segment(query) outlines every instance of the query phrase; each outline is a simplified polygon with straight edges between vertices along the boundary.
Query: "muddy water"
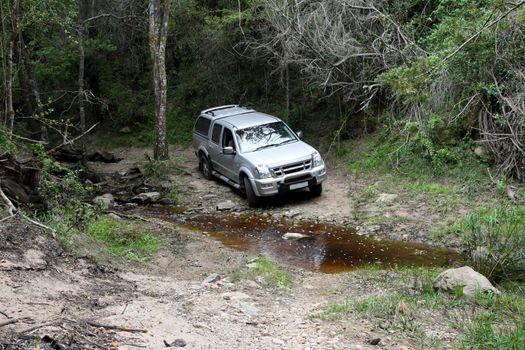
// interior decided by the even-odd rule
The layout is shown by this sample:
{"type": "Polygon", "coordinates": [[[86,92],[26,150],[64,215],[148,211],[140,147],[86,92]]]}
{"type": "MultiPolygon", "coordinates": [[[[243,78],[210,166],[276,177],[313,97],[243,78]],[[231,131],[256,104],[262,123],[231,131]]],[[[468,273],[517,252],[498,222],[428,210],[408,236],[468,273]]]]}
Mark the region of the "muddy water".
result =
{"type": "Polygon", "coordinates": [[[360,265],[371,264],[380,264],[385,267],[400,266],[447,266],[451,261],[459,260],[458,254],[450,250],[442,248],[433,248],[423,244],[389,240],[358,235],[354,228],[340,225],[314,223],[314,222],[277,219],[267,216],[258,216],[253,214],[223,213],[183,215],[178,208],[162,206],[153,206],[140,210],[145,214],[176,222],[185,227],[202,233],[220,241],[229,246],[243,250],[247,250],[268,256],[283,263],[301,267],[306,269],[330,273],[352,270],[360,265]],[[296,240],[283,240],[283,235],[288,232],[301,233],[309,237],[296,240]]]}

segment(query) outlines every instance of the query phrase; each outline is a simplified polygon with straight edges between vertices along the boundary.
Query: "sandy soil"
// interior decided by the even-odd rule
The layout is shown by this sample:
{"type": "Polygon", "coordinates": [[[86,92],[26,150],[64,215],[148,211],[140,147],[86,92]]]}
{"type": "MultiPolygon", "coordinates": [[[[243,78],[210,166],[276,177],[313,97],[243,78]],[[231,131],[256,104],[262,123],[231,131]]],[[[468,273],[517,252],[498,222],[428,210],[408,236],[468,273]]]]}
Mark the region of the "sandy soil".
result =
{"type": "MultiPolygon", "coordinates": [[[[308,317],[320,312],[333,302],[342,300],[348,295],[363,295],[374,291],[354,273],[324,274],[284,266],[292,279],[291,288],[283,289],[264,285],[261,281],[244,279],[232,280],[229,273],[233,268],[243,272],[253,256],[227,247],[198,233],[176,228],[166,228],[171,224],[149,222],[158,231],[176,240],[146,264],[136,265],[117,260],[94,259],[64,247],[47,233],[19,219],[0,222],[0,349],[45,349],[54,347],[42,341],[43,336],[65,345],[64,349],[163,349],[171,344],[189,349],[416,349],[408,340],[380,329],[361,320],[328,321],[308,317]],[[378,345],[370,345],[369,340],[381,338],[378,345]],[[1,326],[5,322],[14,320],[12,324],[1,326]],[[122,327],[110,330],[110,325],[122,327]]],[[[352,196],[353,191],[364,185],[333,166],[321,197],[311,199],[307,191],[274,198],[258,211],[301,219],[355,223],[352,213],[356,204],[352,196]]],[[[217,181],[206,181],[198,172],[196,160],[188,148],[172,147],[171,154],[180,158],[179,166],[186,170],[184,175],[172,175],[171,181],[178,186],[182,205],[190,210],[215,211],[216,205],[227,199],[235,203],[235,210],[244,211],[250,210],[241,194],[217,181]]],[[[109,174],[128,169],[144,158],[144,149],[117,149],[113,152],[125,160],[115,164],[90,164],[98,172],[109,174]]]]}

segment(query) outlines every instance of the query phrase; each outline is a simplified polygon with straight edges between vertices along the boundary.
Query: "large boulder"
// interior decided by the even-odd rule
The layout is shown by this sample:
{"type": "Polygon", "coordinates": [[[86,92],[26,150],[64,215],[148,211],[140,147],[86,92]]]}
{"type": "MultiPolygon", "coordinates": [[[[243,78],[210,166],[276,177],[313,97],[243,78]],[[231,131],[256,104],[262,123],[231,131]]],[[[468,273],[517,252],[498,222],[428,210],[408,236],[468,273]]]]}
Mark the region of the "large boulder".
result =
{"type": "Polygon", "coordinates": [[[230,200],[226,200],[226,201],[218,203],[216,207],[216,210],[221,211],[227,211],[231,210],[235,208],[235,204],[234,202],[230,200]]]}
{"type": "Polygon", "coordinates": [[[458,286],[463,286],[463,295],[470,298],[474,297],[477,291],[484,293],[491,292],[496,294],[500,294],[499,290],[496,289],[486,277],[467,266],[464,267],[449,269],[443,272],[437,276],[433,283],[434,289],[455,293],[458,286]]]}

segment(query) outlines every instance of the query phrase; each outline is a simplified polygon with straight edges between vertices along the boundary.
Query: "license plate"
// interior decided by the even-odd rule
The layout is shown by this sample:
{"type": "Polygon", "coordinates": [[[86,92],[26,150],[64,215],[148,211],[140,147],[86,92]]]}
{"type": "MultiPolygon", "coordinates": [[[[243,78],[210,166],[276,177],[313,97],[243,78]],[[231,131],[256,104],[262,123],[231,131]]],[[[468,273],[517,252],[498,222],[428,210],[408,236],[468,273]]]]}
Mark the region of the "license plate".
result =
{"type": "Polygon", "coordinates": [[[308,182],[300,182],[302,183],[291,184],[290,186],[290,190],[293,190],[301,188],[308,186],[308,182]]]}

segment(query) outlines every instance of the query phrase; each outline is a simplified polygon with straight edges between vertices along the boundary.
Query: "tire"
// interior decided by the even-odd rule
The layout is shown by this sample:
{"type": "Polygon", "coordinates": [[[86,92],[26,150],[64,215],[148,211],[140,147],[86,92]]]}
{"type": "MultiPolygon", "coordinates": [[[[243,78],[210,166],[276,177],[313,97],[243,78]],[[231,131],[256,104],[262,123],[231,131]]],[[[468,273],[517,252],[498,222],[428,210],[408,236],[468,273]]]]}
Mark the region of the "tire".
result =
{"type": "Polygon", "coordinates": [[[316,197],[320,196],[322,193],[322,184],[316,184],[318,185],[310,186],[309,189],[310,191],[313,196],[316,197]]]}
{"type": "Polygon", "coordinates": [[[211,164],[209,160],[205,155],[201,155],[199,164],[199,168],[201,171],[205,179],[210,180],[212,177],[212,169],[211,164]]]}
{"type": "Polygon", "coordinates": [[[259,206],[261,202],[261,198],[256,196],[255,191],[254,193],[250,180],[245,176],[243,177],[244,187],[249,206],[251,207],[255,207],[259,206]]]}

